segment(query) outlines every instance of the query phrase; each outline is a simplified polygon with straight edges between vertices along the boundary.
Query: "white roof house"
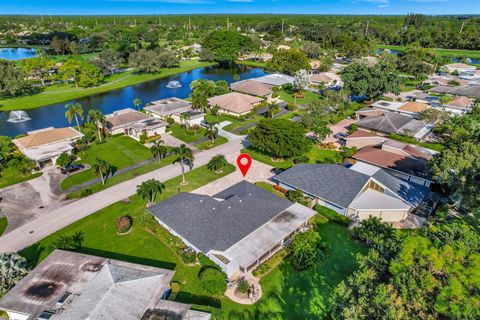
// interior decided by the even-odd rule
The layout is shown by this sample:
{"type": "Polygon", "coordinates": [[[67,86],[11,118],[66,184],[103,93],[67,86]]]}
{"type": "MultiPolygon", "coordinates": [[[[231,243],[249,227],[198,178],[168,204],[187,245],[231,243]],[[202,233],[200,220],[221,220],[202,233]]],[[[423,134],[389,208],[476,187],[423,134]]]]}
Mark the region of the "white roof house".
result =
{"type": "Polygon", "coordinates": [[[455,72],[462,73],[475,73],[477,67],[462,63],[451,63],[453,64],[449,64],[445,65],[445,68],[451,73],[457,71],[455,72]]]}
{"type": "Polygon", "coordinates": [[[19,320],[39,319],[44,320],[119,320],[157,319],[163,314],[175,315],[175,319],[192,319],[188,316],[197,316],[198,320],[210,320],[210,314],[195,312],[189,314],[190,306],[173,302],[162,300],[169,287],[174,271],[62,250],[55,250],[0,300],[0,310],[7,312],[10,319],[19,320]]]}
{"type": "Polygon", "coordinates": [[[264,76],[253,79],[251,80],[253,80],[267,84],[273,86],[281,86],[285,84],[293,84],[294,80],[294,78],[290,76],[282,74],[271,74],[264,76]]]}
{"type": "Polygon", "coordinates": [[[181,115],[185,113],[189,114],[189,119],[187,121],[189,125],[199,125],[204,119],[205,114],[201,111],[193,110],[191,102],[181,99],[174,97],[154,101],[148,106],[143,109],[147,112],[146,113],[156,118],[159,118],[165,120],[170,117],[174,119],[178,123],[182,123],[181,115]]]}

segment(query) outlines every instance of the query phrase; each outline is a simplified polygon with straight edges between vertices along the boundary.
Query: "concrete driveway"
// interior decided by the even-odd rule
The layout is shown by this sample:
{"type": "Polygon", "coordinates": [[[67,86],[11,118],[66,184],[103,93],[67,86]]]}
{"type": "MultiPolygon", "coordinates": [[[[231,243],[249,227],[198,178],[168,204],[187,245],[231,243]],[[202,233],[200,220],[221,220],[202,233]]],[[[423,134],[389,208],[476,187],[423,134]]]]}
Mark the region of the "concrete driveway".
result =
{"type": "MultiPolygon", "coordinates": [[[[136,186],[149,179],[155,179],[161,181],[165,181],[173,178],[181,174],[181,170],[179,165],[169,165],[164,167],[118,184],[92,195],[67,204],[63,203],[60,207],[49,211],[36,218],[28,219],[28,222],[0,237],[0,252],[7,252],[18,251],[73,223],[114,203],[128,198],[136,192],[136,186]]],[[[235,154],[249,144],[242,139],[237,139],[211,149],[199,152],[195,156],[194,166],[199,167],[206,164],[212,157],[218,154],[222,154],[227,157],[235,154]]]]}
{"type": "Polygon", "coordinates": [[[18,184],[5,188],[0,190],[0,196],[2,199],[0,206],[3,214],[7,217],[8,221],[7,233],[27,223],[32,220],[40,217],[45,214],[62,206],[72,201],[65,201],[60,189],[60,181],[66,177],[56,167],[50,167],[43,170],[43,175],[37,178],[18,184]]]}
{"type": "Polygon", "coordinates": [[[329,127],[332,132],[332,134],[327,137],[323,142],[324,143],[334,142],[337,147],[337,148],[341,147],[345,145],[345,141],[334,138],[334,135],[338,133],[346,133],[348,132],[348,128],[351,124],[355,122],[355,120],[351,119],[345,119],[335,124],[329,126],[329,127]]]}

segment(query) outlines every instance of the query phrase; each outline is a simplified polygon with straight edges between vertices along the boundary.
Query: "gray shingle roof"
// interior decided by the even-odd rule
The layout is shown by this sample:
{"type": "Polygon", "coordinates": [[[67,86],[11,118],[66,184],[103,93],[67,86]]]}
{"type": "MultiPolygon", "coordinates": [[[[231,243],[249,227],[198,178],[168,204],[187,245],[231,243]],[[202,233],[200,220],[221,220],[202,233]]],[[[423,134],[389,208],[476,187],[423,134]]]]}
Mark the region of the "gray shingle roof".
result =
{"type": "Polygon", "coordinates": [[[290,201],[278,197],[244,180],[212,197],[188,193],[180,193],[148,209],[152,214],[194,246],[205,253],[211,250],[224,251],[248,235],[292,205],[290,201]]]}
{"type": "Polygon", "coordinates": [[[384,112],[384,114],[382,115],[371,117],[367,117],[356,122],[356,124],[360,127],[371,129],[377,131],[389,133],[398,133],[398,129],[399,130],[410,122],[414,120],[412,117],[392,112],[384,112]]]}
{"type": "Polygon", "coordinates": [[[284,183],[310,194],[346,208],[350,204],[370,178],[369,176],[346,168],[342,166],[333,164],[299,164],[289,169],[274,177],[273,179],[284,183]]]}

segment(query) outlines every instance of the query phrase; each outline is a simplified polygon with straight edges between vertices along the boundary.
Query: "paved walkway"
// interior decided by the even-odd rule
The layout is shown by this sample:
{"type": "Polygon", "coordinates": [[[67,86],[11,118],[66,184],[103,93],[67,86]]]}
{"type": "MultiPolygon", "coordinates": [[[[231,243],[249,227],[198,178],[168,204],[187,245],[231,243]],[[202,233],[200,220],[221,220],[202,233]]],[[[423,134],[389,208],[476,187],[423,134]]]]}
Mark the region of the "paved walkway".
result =
{"type": "MultiPolygon", "coordinates": [[[[8,233],[0,238],[0,252],[5,252],[18,251],[75,222],[91,214],[112,204],[127,198],[136,193],[136,187],[144,181],[150,179],[156,179],[160,181],[165,181],[180,175],[181,170],[179,165],[169,165],[162,168],[124,182],[118,184],[90,196],[62,206],[47,213],[38,218],[32,220],[20,227],[8,233]]],[[[196,168],[206,164],[214,155],[221,154],[228,156],[237,153],[248,144],[242,139],[236,139],[220,146],[200,152],[196,154],[194,164],[196,168]]]]}

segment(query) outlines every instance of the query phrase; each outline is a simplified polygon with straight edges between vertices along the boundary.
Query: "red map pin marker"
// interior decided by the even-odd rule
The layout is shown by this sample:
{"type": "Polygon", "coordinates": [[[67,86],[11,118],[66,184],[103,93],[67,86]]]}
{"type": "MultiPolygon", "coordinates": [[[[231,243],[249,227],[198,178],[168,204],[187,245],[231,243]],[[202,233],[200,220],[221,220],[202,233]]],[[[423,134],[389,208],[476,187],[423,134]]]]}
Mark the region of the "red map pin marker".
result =
{"type": "Polygon", "coordinates": [[[244,154],[240,154],[237,158],[237,164],[243,176],[245,177],[248,171],[251,166],[252,162],[252,157],[251,159],[250,155],[243,153],[244,154]]]}

